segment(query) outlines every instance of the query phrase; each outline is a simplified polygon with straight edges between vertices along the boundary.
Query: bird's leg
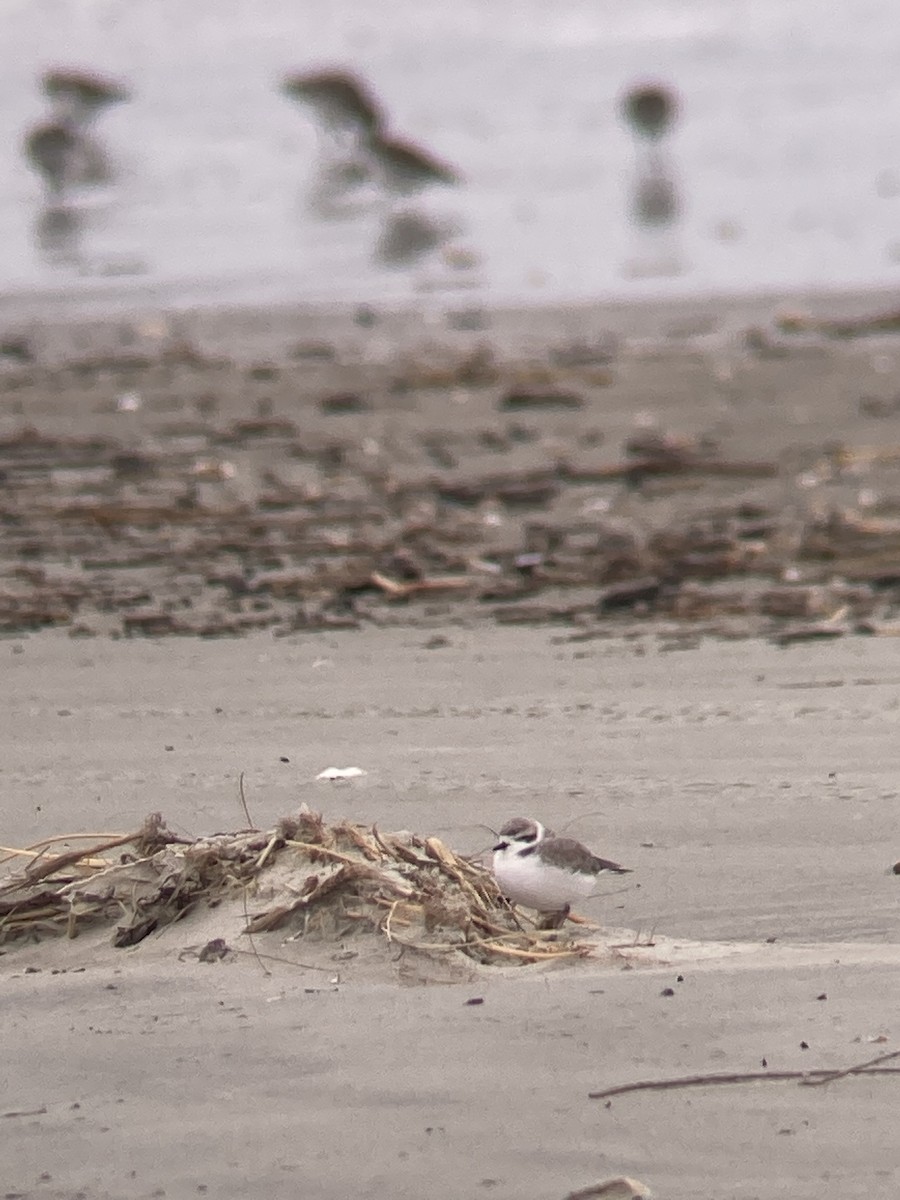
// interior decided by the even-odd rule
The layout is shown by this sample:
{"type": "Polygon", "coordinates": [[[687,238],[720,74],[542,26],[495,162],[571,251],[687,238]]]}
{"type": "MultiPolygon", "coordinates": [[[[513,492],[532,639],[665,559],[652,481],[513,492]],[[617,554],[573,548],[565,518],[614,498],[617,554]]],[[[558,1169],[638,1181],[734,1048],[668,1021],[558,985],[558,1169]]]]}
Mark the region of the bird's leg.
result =
{"type": "Polygon", "coordinates": [[[537,928],[541,930],[556,930],[562,927],[569,915],[570,909],[570,905],[566,904],[562,909],[550,912],[538,913],[538,919],[537,928]]]}

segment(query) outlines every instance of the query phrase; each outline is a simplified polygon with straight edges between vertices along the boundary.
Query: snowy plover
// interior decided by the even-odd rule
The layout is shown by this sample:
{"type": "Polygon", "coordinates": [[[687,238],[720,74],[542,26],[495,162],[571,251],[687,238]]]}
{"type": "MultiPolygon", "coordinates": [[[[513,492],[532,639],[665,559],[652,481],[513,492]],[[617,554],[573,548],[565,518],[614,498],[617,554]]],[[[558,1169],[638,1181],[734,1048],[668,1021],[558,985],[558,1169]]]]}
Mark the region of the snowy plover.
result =
{"type": "Polygon", "coordinates": [[[557,927],[563,923],[573,902],[587,898],[595,889],[599,875],[605,872],[619,874],[630,873],[630,869],[597,856],[575,839],[557,836],[539,822],[518,816],[503,824],[493,851],[493,874],[503,894],[512,901],[534,909],[553,918],[545,923],[546,927],[557,927]]]}

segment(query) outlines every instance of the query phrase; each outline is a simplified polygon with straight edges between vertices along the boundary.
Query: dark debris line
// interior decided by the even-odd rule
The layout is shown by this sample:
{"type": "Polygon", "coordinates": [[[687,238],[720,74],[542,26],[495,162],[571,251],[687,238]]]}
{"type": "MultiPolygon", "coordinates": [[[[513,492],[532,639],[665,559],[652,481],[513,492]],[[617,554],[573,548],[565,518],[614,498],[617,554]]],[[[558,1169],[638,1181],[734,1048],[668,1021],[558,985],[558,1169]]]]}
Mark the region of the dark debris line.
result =
{"type": "MultiPolygon", "coordinates": [[[[676,436],[657,429],[606,445],[582,399],[572,388],[493,388],[488,412],[452,432],[424,431],[412,391],[397,412],[365,431],[378,406],[353,392],[323,391],[318,400],[295,400],[291,417],[276,416],[264,401],[253,416],[221,416],[216,400],[203,397],[203,360],[180,368],[195,373],[193,406],[148,408],[139,436],[111,400],[105,428],[132,430],[119,436],[40,432],[26,418],[4,417],[0,449],[0,632],[10,634],[60,625],[74,635],[235,635],[259,628],[287,631],[360,627],[364,622],[421,624],[485,618],[504,623],[559,622],[577,637],[642,628],[653,617],[674,634],[769,635],[782,643],[853,632],[892,633],[900,595],[900,519],[843,508],[822,509],[808,502],[794,468],[779,460],[741,461],[725,455],[711,438],[676,436]]],[[[861,466],[852,453],[831,445],[816,453],[815,470],[834,479],[861,466]]],[[[8,371],[0,379],[0,400],[26,386],[8,371]]],[[[138,396],[144,365],[127,371],[138,396]]],[[[57,415],[42,426],[78,427],[57,415]]],[[[66,392],[62,368],[54,388],[66,392]]],[[[266,387],[271,372],[252,377],[266,387]]],[[[490,389],[490,376],[471,386],[490,389]]]]}

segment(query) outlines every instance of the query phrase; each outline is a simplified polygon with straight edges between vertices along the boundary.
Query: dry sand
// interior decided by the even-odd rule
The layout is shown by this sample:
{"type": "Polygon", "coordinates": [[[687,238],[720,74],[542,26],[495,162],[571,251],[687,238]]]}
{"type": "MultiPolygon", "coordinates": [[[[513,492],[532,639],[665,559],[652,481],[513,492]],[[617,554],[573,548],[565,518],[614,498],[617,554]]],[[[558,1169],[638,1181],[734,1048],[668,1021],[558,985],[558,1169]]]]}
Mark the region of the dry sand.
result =
{"type": "Polygon", "coordinates": [[[635,867],[634,885],[588,906],[586,914],[633,932],[609,934],[615,942],[658,940],[624,959],[552,969],[465,970],[446,986],[407,986],[430,974],[384,947],[289,945],[274,952],[330,972],[267,961],[268,977],[250,955],[206,965],[184,951],[218,935],[240,948],[241,914],[229,908],[186,921],[130,950],[112,950],[108,931],[71,942],[8,946],[4,957],[6,1110],[47,1109],[42,1115],[5,1118],[0,1160],[6,1190],[30,1196],[193,1196],[201,1186],[218,1196],[556,1197],[612,1174],[636,1175],[666,1198],[891,1197],[897,1193],[896,1078],[846,1079],[819,1090],[788,1083],[627,1095],[606,1108],[587,1091],[637,1079],[717,1071],[848,1066],[896,1047],[896,990],[900,961],[896,876],[897,668],[873,639],[779,650],[753,641],[661,654],[651,640],[560,647],[546,630],[453,629],[447,647],[425,650],[421,633],[391,630],[274,640],[264,635],[233,643],[75,641],[49,634],[3,646],[5,841],[17,844],[63,829],[130,829],[153,807],[189,834],[241,827],[237,777],[244,770],[251,813],[261,826],[305,801],[329,814],[434,833],[464,851],[483,846],[487,825],[521,811],[563,824],[635,867]],[[349,785],[314,782],[323,766],[354,764],[369,774],[349,785]]]}
{"type": "MultiPolygon", "coordinates": [[[[661,1200],[893,1200],[900,1192],[897,1076],[849,1077],[817,1089],[790,1082],[633,1093],[604,1104],[587,1093],[629,1081],[711,1072],[843,1068],[898,1048],[897,987],[900,970],[897,813],[899,660],[893,639],[857,638],[779,648],[760,640],[705,640],[682,652],[650,622],[627,637],[581,638],[558,626],[504,628],[462,607],[379,627],[226,640],[70,638],[59,629],[0,641],[0,768],[4,798],[1,843],[16,847],[56,832],[131,830],[154,809],[190,836],[243,826],[237,783],[243,771],[253,821],[263,828],[304,802],[330,816],[437,834],[461,853],[480,850],[503,818],[523,812],[562,826],[636,871],[584,909],[622,949],[571,966],[489,969],[464,962],[444,972],[369,937],[333,944],[265,941],[265,968],[248,952],[201,964],[195,950],[216,935],[243,951],[242,908],[233,904],[196,915],[128,950],[113,950],[106,929],[76,939],[5,945],[0,965],[4,999],[0,1187],[6,1195],[92,1200],[190,1196],[546,1200],[620,1173],[644,1180],[661,1200]],[[323,767],[353,765],[368,773],[349,784],[315,782],[323,767]]],[[[814,413],[825,374],[796,369],[794,390],[814,413]]],[[[759,397],[752,389],[728,400],[735,416],[759,397]]],[[[837,362],[849,380],[862,355],[856,347],[837,362]]]]}

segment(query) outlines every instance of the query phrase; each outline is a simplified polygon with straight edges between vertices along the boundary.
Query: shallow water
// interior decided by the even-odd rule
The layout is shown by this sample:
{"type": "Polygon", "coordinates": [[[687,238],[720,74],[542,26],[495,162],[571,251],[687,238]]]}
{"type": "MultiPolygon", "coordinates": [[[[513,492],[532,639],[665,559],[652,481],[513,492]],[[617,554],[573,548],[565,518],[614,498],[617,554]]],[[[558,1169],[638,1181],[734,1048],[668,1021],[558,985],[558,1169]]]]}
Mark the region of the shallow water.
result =
{"type": "Polygon", "coordinates": [[[6,118],[0,152],[0,237],[5,248],[0,281],[5,293],[104,289],[111,277],[188,304],[203,299],[399,299],[432,290],[529,301],[760,289],[888,286],[900,276],[900,175],[895,124],[900,105],[900,25],[890,0],[849,0],[824,7],[815,0],[639,0],[623,6],[606,0],[458,0],[453,6],[417,0],[342,0],[325,6],[302,0],[5,0],[0,100],[6,118]],[[403,271],[376,266],[371,259],[385,213],[377,207],[347,219],[327,220],[309,210],[317,143],[308,118],[275,90],[281,73],[323,64],[351,66],[372,81],[399,131],[420,141],[460,169],[466,186],[443,191],[427,204],[458,229],[452,252],[403,271]],[[63,229],[48,229],[39,186],[21,155],[21,135],[43,110],[36,77],[49,64],[88,67],[129,81],[135,99],[104,117],[98,127],[121,169],[118,186],[79,208],[63,229]],[[625,88],[649,77],[670,84],[681,94],[681,114],[664,149],[666,169],[680,199],[678,218],[663,234],[642,232],[629,220],[639,161],[617,106],[625,88]]]}

